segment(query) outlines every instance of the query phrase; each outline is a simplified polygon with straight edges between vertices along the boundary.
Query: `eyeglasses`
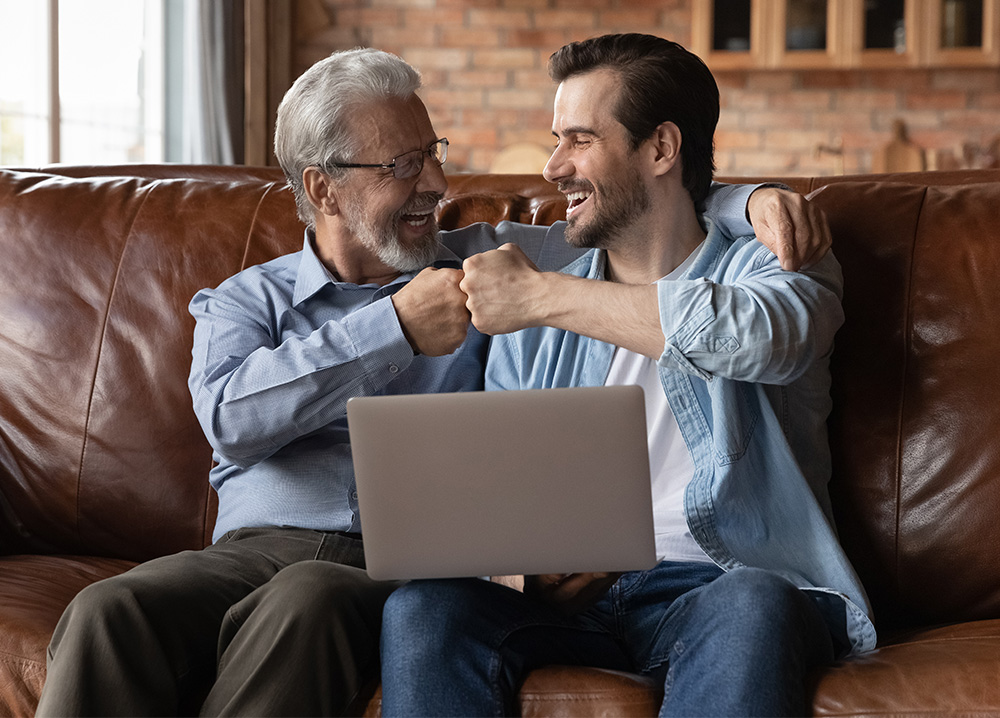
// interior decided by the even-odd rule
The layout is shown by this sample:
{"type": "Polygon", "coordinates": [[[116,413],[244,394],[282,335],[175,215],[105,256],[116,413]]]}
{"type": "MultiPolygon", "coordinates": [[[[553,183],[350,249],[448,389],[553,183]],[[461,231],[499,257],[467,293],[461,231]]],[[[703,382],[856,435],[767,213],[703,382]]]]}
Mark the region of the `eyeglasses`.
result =
{"type": "Polygon", "coordinates": [[[329,167],[344,168],[379,168],[393,171],[394,179],[406,179],[416,176],[422,171],[425,155],[440,166],[444,164],[447,158],[449,142],[445,137],[431,144],[427,149],[409,151],[394,158],[388,163],[370,164],[348,163],[331,163],[329,167]]]}

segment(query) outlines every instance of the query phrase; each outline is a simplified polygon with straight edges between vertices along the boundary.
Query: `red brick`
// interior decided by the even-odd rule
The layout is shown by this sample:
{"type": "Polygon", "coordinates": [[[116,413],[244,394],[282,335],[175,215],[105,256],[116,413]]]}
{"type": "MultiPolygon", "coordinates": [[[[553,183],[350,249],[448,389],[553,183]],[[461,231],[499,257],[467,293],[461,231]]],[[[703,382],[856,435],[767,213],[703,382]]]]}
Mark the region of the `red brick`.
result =
{"type": "Polygon", "coordinates": [[[767,93],[735,90],[728,90],[720,93],[720,103],[723,112],[740,111],[755,109],[759,110],[766,109],[770,106],[771,95],[767,93]]]}
{"type": "Polygon", "coordinates": [[[943,70],[935,72],[931,78],[931,88],[938,90],[955,90],[1000,92],[1000,73],[995,69],[985,69],[975,69],[953,70],[943,70]]]}
{"type": "Polygon", "coordinates": [[[906,69],[908,70],[893,70],[873,71],[865,73],[866,81],[866,86],[872,89],[886,89],[896,91],[922,91],[930,88],[931,76],[930,71],[906,69]]]}
{"type": "Polygon", "coordinates": [[[501,0],[436,0],[436,7],[440,9],[445,8],[458,8],[462,9],[477,8],[494,8],[498,7],[502,4],[501,0]]]}
{"type": "Polygon", "coordinates": [[[835,111],[811,113],[812,126],[822,128],[835,127],[841,130],[867,130],[873,127],[872,112],[865,110],[858,112],[835,111]]]}
{"type": "Polygon", "coordinates": [[[830,92],[817,90],[809,91],[799,91],[784,93],[772,93],[768,102],[769,107],[780,110],[821,111],[830,109],[833,105],[833,98],[830,92]]]}
{"type": "Polygon", "coordinates": [[[448,73],[447,86],[463,88],[493,88],[508,87],[510,83],[510,73],[503,70],[459,70],[448,73]]]}
{"type": "Polygon", "coordinates": [[[420,28],[410,28],[399,26],[378,25],[368,29],[371,34],[371,45],[380,49],[390,51],[389,47],[400,48],[409,48],[432,47],[436,45],[436,30],[430,27],[420,28]]]}
{"type": "Polygon", "coordinates": [[[578,30],[582,28],[597,28],[597,13],[586,10],[541,10],[534,13],[535,27],[542,29],[559,27],[569,30],[578,30]]]}
{"type": "Polygon", "coordinates": [[[976,110],[957,110],[942,112],[942,126],[952,129],[966,129],[970,131],[981,130],[995,134],[1000,126],[996,113],[992,111],[976,110]]]}
{"type": "Polygon", "coordinates": [[[804,130],[793,132],[789,132],[780,128],[773,129],[764,131],[764,138],[763,147],[809,154],[813,153],[819,145],[834,146],[837,142],[836,134],[826,130],[804,130]]]}
{"type": "Polygon", "coordinates": [[[747,80],[747,89],[772,92],[789,92],[795,90],[797,85],[797,77],[795,73],[789,72],[760,72],[749,74],[747,80]]]}
{"type": "Polygon", "coordinates": [[[421,93],[428,107],[437,106],[448,108],[477,108],[482,107],[484,100],[484,91],[475,89],[461,90],[427,87],[421,93]]]}
{"type": "Polygon", "coordinates": [[[496,148],[477,148],[472,151],[468,162],[465,171],[472,172],[488,172],[490,164],[497,153],[496,148]]]}
{"type": "Polygon", "coordinates": [[[904,104],[905,108],[918,109],[942,110],[949,109],[961,109],[966,107],[968,103],[968,96],[966,92],[957,90],[949,91],[907,93],[904,97],[904,104]]]}
{"type": "Polygon", "coordinates": [[[435,69],[424,69],[420,71],[423,88],[442,88],[448,86],[446,81],[449,74],[445,70],[435,69]]]}
{"type": "Polygon", "coordinates": [[[797,158],[795,154],[786,153],[775,151],[761,150],[758,151],[735,153],[733,157],[732,170],[737,176],[749,176],[761,174],[768,176],[789,174],[792,169],[796,166],[797,158]]]}
{"type": "Polygon", "coordinates": [[[654,32],[660,23],[660,11],[651,9],[645,10],[628,8],[627,9],[604,10],[598,13],[598,26],[603,30],[609,32],[642,32],[649,33],[654,32]]]}
{"type": "Polygon", "coordinates": [[[484,147],[494,147],[497,142],[497,130],[492,127],[479,127],[475,128],[448,128],[449,150],[449,157],[452,147],[473,149],[484,147]]]}
{"type": "Polygon", "coordinates": [[[545,150],[550,152],[554,146],[552,135],[548,129],[533,129],[529,127],[518,127],[514,128],[501,128],[499,133],[500,147],[506,147],[516,143],[527,143],[534,144],[545,150]]]}
{"type": "Polygon", "coordinates": [[[834,92],[834,107],[843,111],[856,111],[863,108],[872,109],[894,109],[899,107],[900,99],[898,93],[887,91],[846,90],[834,92]]]}
{"type": "Polygon", "coordinates": [[[911,131],[918,128],[925,129],[936,129],[941,127],[944,120],[943,114],[937,111],[929,110],[908,110],[904,112],[894,110],[890,111],[876,111],[873,115],[873,127],[887,132],[891,132],[894,122],[901,117],[911,131]]]}
{"type": "Polygon", "coordinates": [[[531,19],[529,11],[508,9],[488,10],[473,9],[467,12],[468,26],[473,27],[506,28],[527,29],[531,27],[531,19]]]}
{"type": "MultiPolygon", "coordinates": [[[[351,27],[328,27],[311,36],[308,46],[309,50],[309,56],[317,60],[324,58],[334,51],[353,48],[362,45],[370,45],[371,33],[367,28],[351,27]]],[[[313,64],[304,62],[305,67],[313,64]]],[[[305,46],[300,46],[299,51],[303,50],[305,46]]]]}
{"type": "Polygon", "coordinates": [[[741,113],[741,126],[746,129],[760,129],[769,130],[782,128],[786,130],[801,130],[809,127],[809,118],[804,113],[795,111],[760,110],[762,111],[750,111],[741,113]]]}
{"type": "Polygon", "coordinates": [[[748,71],[717,71],[712,73],[721,92],[733,89],[744,89],[747,83],[748,71]]]}
{"type": "Polygon", "coordinates": [[[333,13],[335,26],[350,28],[368,28],[381,25],[390,26],[399,26],[403,21],[403,14],[398,8],[381,8],[377,9],[356,7],[338,10],[333,13]]]}
{"type": "Polygon", "coordinates": [[[465,12],[462,8],[450,9],[437,8],[432,10],[418,9],[407,9],[403,11],[403,25],[410,27],[419,27],[423,26],[436,27],[465,24],[465,12]]]}
{"type": "Polygon", "coordinates": [[[530,49],[515,49],[502,48],[498,49],[482,49],[472,51],[472,66],[476,68],[494,69],[505,69],[512,70],[538,67],[538,52],[530,49]]]}
{"type": "Polygon", "coordinates": [[[886,132],[873,129],[859,129],[857,130],[845,130],[840,133],[845,150],[860,148],[867,150],[873,150],[879,148],[888,143],[893,139],[892,131],[886,132]]]}
{"type": "Polygon", "coordinates": [[[497,128],[507,126],[516,126],[523,122],[523,111],[515,109],[492,109],[486,110],[481,106],[477,108],[471,108],[463,111],[462,119],[466,127],[488,126],[497,128]]]}
{"type": "Polygon", "coordinates": [[[717,130],[715,134],[715,141],[717,149],[723,150],[738,149],[760,149],[762,142],[761,132],[756,132],[725,130],[717,130]]]}
{"type": "Polygon", "coordinates": [[[500,31],[495,29],[455,27],[444,27],[439,29],[440,47],[460,47],[467,48],[500,47],[500,31]]]}
{"type": "Polygon", "coordinates": [[[546,68],[535,68],[528,70],[518,70],[513,72],[513,87],[527,89],[541,89],[547,91],[554,97],[555,89],[555,85],[549,77],[546,68]]]}
{"type": "Polygon", "coordinates": [[[515,9],[522,9],[534,11],[542,7],[548,7],[547,0],[501,0],[501,6],[506,8],[515,9]]]}
{"type": "Polygon", "coordinates": [[[863,87],[866,83],[864,76],[861,72],[852,70],[837,71],[833,70],[819,70],[801,73],[800,83],[801,89],[853,89],[863,87]]]}
{"type": "Polygon", "coordinates": [[[567,42],[567,35],[562,29],[543,29],[539,30],[513,29],[506,33],[506,45],[510,47],[524,47],[537,48],[543,51],[553,52],[567,42]]]}
{"type": "Polygon", "coordinates": [[[488,90],[486,106],[501,108],[536,109],[544,104],[548,99],[545,93],[537,90],[509,89],[488,90]]]}
{"type": "Polygon", "coordinates": [[[402,58],[419,69],[429,69],[452,70],[464,68],[467,64],[469,52],[463,49],[451,49],[421,48],[408,48],[402,58]]]}
{"type": "Polygon", "coordinates": [[[567,9],[572,10],[583,10],[587,9],[594,10],[602,10],[613,4],[613,0],[554,0],[554,5],[557,10],[567,9]]]}
{"type": "Polygon", "coordinates": [[[970,99],[970,107],[984,109],[1000,110],[1000,92],[995,93],[974,93],[970,99]]]}
{"type": "Polygon", "coordinates": [[[367,0],[373,8],[393,7],[400,8],[422,8],[431,9],[435,7],[437,0],[367,0]]]}

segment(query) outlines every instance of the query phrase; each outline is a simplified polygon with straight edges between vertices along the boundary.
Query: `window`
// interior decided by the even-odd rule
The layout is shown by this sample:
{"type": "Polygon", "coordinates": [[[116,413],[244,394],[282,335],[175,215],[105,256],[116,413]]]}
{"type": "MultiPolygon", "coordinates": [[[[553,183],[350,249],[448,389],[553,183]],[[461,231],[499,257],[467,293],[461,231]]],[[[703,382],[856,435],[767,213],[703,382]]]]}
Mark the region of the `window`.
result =
{"type": "Polygon", "coordinates": [[[0,62],[5,69],[0,79],[0,164],[32,166],[53,162],[86,164],[163,161],[165,154],[164,104],[165,72],[164,0],[0,0],[0,62]]]}

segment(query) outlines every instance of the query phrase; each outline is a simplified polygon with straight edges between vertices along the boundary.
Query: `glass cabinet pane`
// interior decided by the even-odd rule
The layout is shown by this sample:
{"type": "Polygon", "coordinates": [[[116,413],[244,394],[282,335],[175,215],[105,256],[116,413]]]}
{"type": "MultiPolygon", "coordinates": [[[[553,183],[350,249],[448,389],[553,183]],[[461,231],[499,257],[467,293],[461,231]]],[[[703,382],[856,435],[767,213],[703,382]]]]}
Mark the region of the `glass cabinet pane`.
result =
{"type": "Polygon", "coordinates": [[[982,47],[983,9],[983,0],[943,0],[941,7],[941,48],[947,48],[982,47]]]}
{"type": "Polygon", "coordinates": [[[905,0],[864,0],[864,49],[893,49],[898,53],[906,52],[906,35],[904,17],[905,0]]]}
{"type": "Polygon", "coordinates": [[[751,0],[715,0],[713,11],[712,36],[712,49],[718,51],[731,51],[744,52],[750,50],[751,21],[751,0]]]}
{"type": "Polygon", "coordinates": [[[825,50],[827,46],[827,0],[788,0],[786,15],[786,50],[825,50]]]}

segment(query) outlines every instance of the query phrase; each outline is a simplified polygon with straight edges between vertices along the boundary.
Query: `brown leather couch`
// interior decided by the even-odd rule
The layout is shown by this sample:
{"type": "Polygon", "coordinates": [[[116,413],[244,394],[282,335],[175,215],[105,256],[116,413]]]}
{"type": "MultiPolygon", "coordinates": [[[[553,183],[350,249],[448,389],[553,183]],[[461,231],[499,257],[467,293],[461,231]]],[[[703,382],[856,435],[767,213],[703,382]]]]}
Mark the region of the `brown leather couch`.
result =
{"type": "MultiPolygon", "coordinates": [[[[185,306],[197,289],[215,284],[246,266],[298,249],[302,238],[290,195],[275,170],[215,167],[50,167],[46,173],[0,171],[0,715],[31,716],[44,680],[46,644],[62,610],[80,588],[156,556],[206,544],[212,532],[215,504],[207,479],[212,455],[193,414],[186,384],[193,325],[185,306]]],[[[814,710],[817,715],[1000,715],[1000,279],[1000,170],[884,176],[784,179],[826,209],[845,276],[846,323],[838,336],[833,365],[835,410],[829,425],[835,460],[832,488],[841,538],[871,594],[881,638],[878,650],[836,664],[816,676],[814,710]]],[[[631,675],[552,666],[532,673],[522,691],[525,715],[654,715],[659,698],[654,687],[631,675]]],[[[503,218],[546,224],[562,216],[565,205],[552,187],[536,176],[454,176],[440,212],[444,227],[503,218]]],[[[358,710],[377,711],[377,696],[358,710]]]]}

